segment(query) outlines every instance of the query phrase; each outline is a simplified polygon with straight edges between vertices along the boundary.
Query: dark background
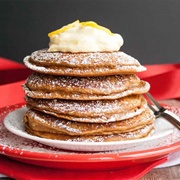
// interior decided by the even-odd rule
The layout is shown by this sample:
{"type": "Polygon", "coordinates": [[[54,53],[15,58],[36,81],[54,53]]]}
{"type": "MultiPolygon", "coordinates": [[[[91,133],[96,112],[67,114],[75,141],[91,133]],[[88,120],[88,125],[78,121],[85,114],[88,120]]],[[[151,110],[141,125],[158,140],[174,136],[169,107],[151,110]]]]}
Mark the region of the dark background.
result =
{"type": "Polygon", "coordinates": [[[169,63],[174,63],[179,62],[180,56],[180,0],[0,0],[0,56],[8,58],[22,63],[23,57],[36,50],[48,47],[49,40],[47,36],[48,33],[61,27],[78,19],[81,21],[93,20],[99,24],[109,28],[112,32],[121,34],[125,42],[121,50],[138,59],[142,64],[169,63]]]}

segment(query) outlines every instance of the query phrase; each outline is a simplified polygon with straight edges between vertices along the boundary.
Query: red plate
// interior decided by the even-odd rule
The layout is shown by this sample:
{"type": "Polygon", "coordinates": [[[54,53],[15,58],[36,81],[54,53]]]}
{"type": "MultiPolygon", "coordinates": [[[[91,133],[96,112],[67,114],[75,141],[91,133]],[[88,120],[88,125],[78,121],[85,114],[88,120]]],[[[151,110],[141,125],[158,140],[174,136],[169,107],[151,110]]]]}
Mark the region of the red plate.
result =
{"type": "MultiPolygon", "coordinates": [[[[3,122],[4,117],[10,112],[22,106],[22,104],[17,105],[13,105],[5,108],[0,108],[0,153],[14,159],[31,164],[38,165],[46,167],[69,169],[93,170],[97,169],[99,170],[116,169],[122,167],[139,164],[147,162],[151,162],[166,157],[170,153],[180,150],[180,138],[172,141],[169,145],[162,146],[144,150],[134,151],[129,152],[127,151],[121,152],[123,151],[99,152],[90,153],[84,152],[76,152],[63,150],[46,146],[34,141],[23,138],[15,135],[10,132],[4,127],[3,122]]],[[[180,110],[176,108],[167,106],[170,110],[179,115],[180,115],[180,110]]]]}

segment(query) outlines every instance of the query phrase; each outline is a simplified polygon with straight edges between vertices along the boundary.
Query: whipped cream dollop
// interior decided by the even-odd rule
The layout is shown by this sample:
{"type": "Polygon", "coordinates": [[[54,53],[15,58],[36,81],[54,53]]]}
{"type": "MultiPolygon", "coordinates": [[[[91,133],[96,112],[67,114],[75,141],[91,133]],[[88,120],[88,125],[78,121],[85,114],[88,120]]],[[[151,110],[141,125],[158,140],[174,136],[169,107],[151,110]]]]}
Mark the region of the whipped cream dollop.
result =
{"type": "Polygon", "coordinates": [[[48,35],[50,39],[48,52],[55,52],[59,51],[64,52],[70,52],[74,53],[79,52],[101,52],[108,51],[106,52],[118,51],[123,44],[123,39],[120,34],[113,33],[108,29],[92,21],[83,22],[79,22],[79,20],[76,21],[50,33],[48,35]]]}

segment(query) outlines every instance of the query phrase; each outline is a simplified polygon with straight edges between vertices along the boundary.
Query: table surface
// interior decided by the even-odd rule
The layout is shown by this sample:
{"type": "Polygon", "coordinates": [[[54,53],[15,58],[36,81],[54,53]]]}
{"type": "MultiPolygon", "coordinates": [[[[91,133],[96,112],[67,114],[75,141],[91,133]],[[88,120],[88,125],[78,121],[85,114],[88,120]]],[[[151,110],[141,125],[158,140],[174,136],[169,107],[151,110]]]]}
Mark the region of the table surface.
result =
{"type": "MultiPolygon", "coordinates": [[[[140,179],[143,180],[176,180],[180,179],[180,165],[177,165],[177,166],[162,168],[153,169],[142,178],[140,179]]],[[[180,108],[180,101],[176,100],[165,100],[160,102],[167,104],[168,104],[172,106],[180,108]]]]}
{"type": "MultiPolygon", "coordinates": [[[[164,168],[152,169],[154,170],[152,170],[139,180],[179,180],[180,178],[180,165],[178,165],[176,166],[164,168]]],[[[13,179],[6,177],[2,177],[4,178],[0,178],[0,180],[11,180],[13,179]]]]}
{"type": "Polygon", "coordinates": [[[179,180],[180,178],[180,165],[178,165],[176,166],[163,168],[159,168],[155,169],[152,170],[139,180],[179,180]]]}

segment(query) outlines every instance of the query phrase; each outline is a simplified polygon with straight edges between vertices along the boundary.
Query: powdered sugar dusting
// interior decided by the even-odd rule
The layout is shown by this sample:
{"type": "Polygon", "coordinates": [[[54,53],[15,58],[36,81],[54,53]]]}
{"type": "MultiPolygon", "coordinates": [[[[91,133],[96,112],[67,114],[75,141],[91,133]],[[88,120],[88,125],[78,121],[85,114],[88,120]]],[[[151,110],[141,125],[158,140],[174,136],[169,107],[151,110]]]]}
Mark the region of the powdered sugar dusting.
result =
{"type": "Polygon", "coordinates": [[[90,53],[92,52],[86,53],[70,53],[56,52],[52,52],[54,53],[47,52],[47,49],[41,49],[43,50],[36,51],[31,54],[31,59],[35,61],[36,62],[41,62],[49,64],[59,64],[69,66],[75,66],[75,67],[79,66],[79,65],[83,67],[88,65],[89,66],[94,66],[92,67],[99,65],[104,65],[104,63],[113,65],[115,61],[117,63],[115,64],[128,65],[130,66],[133,65],[139,66],[140,65],[139,61],[132,57],[133,56],[128,55],[123,52],[119,51],[113,52],[100,52],[90,53]]]}

